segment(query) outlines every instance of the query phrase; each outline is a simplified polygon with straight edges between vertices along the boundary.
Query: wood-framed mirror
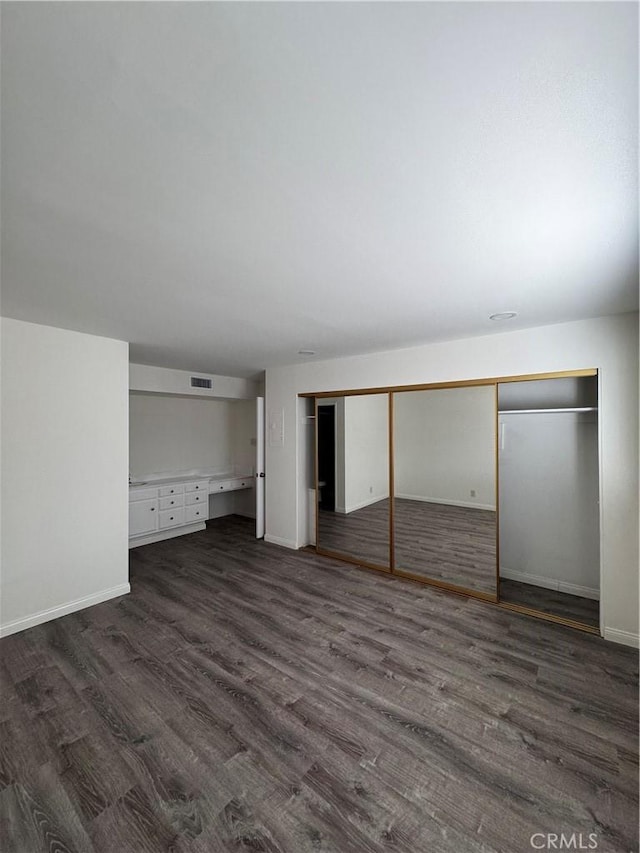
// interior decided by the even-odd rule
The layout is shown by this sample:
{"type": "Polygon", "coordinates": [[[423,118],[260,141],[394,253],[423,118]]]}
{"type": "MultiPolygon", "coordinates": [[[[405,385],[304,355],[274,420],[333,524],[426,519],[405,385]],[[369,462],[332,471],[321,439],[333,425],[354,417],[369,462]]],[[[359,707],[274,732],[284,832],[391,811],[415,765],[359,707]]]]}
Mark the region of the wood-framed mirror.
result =
{"type": "Polygon", "coordinates": [[[495,603],[499,606],[600,634],[599,596],[600,592],[598,370],[584,369],[461,381],[300,394],[314,400],[315,423],[313,511],[317,553],[495,603]]]}
{"type": "Polygon", "coordinates": [[[393,392],[393,513],[394,573],[428,581],[497,601],[497,519],[496,418],[495,385],[403,391],[393,392]]]}
{"type": "Polygon", "coordinates": [[[321,553],[344,558],[371,567],[390,572],[389,394],[341,395],[316,400],[316,514],[317,550],[321,553]]]}

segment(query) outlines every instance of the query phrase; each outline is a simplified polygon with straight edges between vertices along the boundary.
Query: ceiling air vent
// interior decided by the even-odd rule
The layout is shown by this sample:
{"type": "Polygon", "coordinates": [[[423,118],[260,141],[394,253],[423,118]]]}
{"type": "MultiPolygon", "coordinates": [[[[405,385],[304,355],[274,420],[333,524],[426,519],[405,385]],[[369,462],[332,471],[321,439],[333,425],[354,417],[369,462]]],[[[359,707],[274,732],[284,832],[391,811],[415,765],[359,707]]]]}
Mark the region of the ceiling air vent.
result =
{"type": "Polygon", "coordinates": [[[212,380],[207,378],[191,377],[191,388],[199,388],[212,389],[212,380]]]}

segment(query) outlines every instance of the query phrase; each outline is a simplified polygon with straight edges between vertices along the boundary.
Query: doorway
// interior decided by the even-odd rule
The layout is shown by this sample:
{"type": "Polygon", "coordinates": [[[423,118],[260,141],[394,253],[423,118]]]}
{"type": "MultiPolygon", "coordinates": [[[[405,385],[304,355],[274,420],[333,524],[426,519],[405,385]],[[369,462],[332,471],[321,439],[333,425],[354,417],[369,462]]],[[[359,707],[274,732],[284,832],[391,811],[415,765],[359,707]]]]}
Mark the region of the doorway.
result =
{"type": "Polygon", "coordinates": [[[334,512],[335,508],[335,488],[336,484],[335,471],[335,456],[336,452],[335,429],[335,405],[319,405],[317,413],[318,421],[318,473],[319,509],[334,512]]]}

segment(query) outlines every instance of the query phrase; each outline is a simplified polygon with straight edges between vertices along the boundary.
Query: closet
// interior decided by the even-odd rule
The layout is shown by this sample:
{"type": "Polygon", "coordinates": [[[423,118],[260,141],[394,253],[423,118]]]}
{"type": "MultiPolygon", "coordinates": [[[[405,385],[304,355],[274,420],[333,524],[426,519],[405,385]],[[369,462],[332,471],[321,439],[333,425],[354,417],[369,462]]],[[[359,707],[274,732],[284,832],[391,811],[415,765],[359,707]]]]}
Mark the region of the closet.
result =
{"type": "Polygon", "coordinates": [[[599,506],[597,377],[564,378],[498,384],[499,423],[500,559],[500,600],[585,623],[597,628],[599,624],[600,573],[599,566],[599,506]]]}
{"type": "Polygon", "coordinates": [[[600,552],[599,535],[598,386],[596,369],[432,384],[310,393],[300,395],[313,401],[314,440],[313,539],[317,553],[492,602],[503,607],[597,632],[599,625],[600,552]]]}

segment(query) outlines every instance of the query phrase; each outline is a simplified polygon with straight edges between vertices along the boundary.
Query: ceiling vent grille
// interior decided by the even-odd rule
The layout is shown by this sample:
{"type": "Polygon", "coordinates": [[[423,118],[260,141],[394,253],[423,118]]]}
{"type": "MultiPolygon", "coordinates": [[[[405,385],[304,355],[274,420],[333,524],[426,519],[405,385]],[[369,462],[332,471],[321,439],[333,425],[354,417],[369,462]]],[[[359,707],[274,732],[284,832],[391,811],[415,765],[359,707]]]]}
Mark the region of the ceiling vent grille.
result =
{"type": "Polygon", "coordinates": [[[212,389],[212,380],[207,378],[195,377],[191,377],[191,387],[195,388],[199,388],[212,389]]]}

